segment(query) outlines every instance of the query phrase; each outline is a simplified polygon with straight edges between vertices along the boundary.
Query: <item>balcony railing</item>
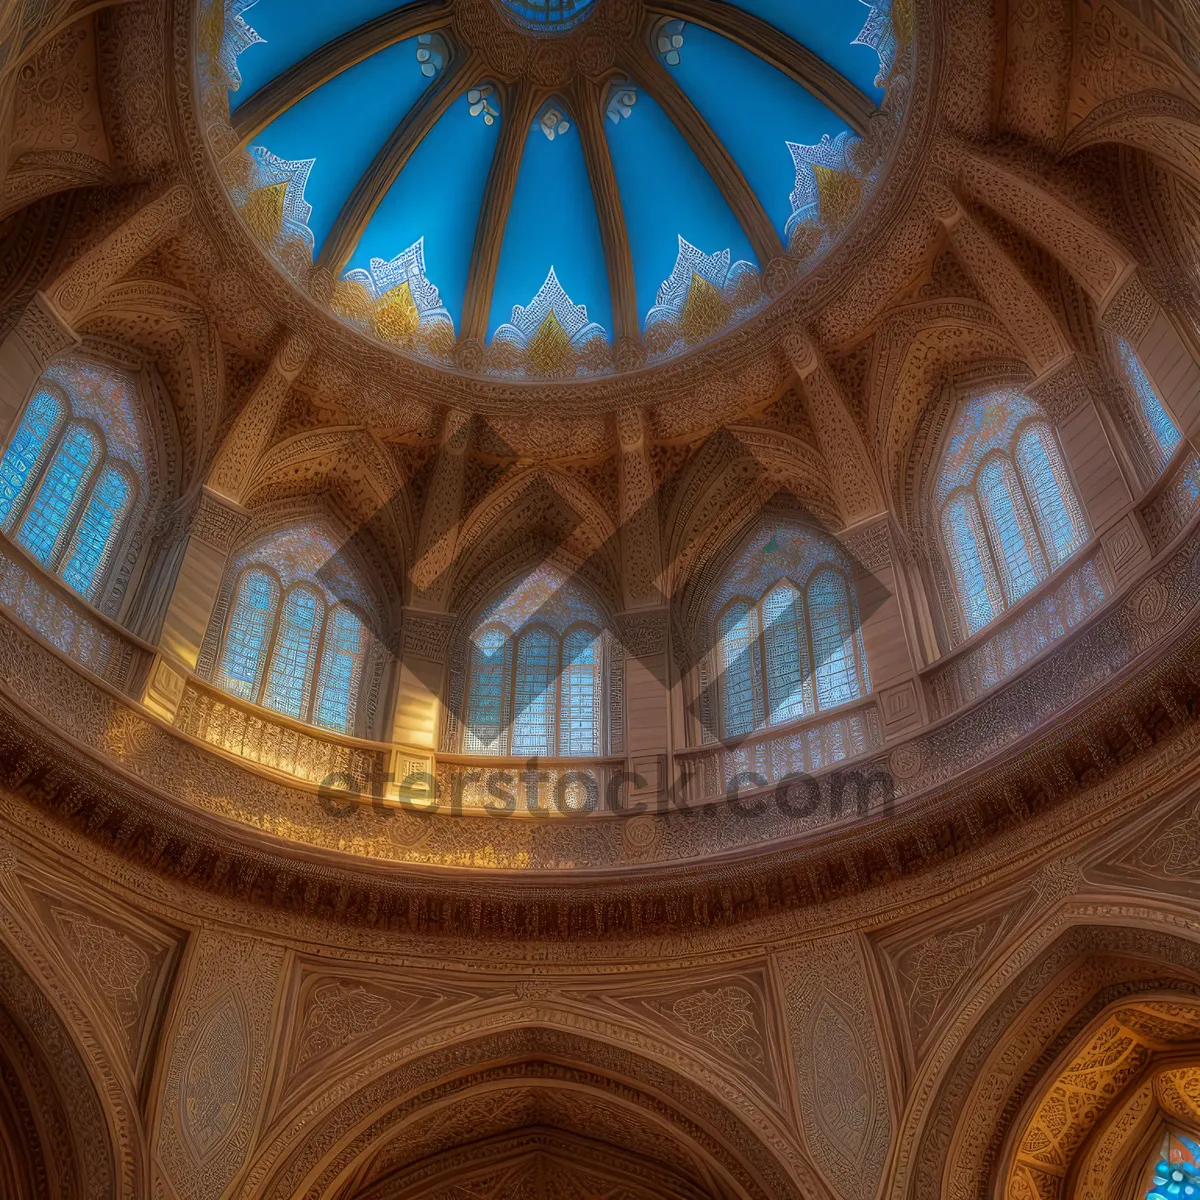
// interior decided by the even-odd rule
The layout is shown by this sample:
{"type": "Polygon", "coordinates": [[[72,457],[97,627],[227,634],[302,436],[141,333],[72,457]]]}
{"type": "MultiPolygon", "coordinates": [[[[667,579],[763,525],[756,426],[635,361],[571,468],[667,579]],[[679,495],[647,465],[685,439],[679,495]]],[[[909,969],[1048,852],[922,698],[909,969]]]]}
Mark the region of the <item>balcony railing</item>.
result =
{"type": "Polygon", "coordinates": [[[741,776],[744,783],[759,787],[758,778],[770,785],[797,774],[812,775],[882,747],[883,739],[876,697],[872,696],[830,712],[757,732],[737,741],[708,745],[679,752],[676,756],[684,798],[690,803],[723,796],[735,778],[741,776]]]}
{"type": "Polygon", "coordinates": [[[1164,477],[1158,481],[1141,508],[1141,513],[1148,535],[1152,554],[1156,554],[1170,543],[1187,525],[1200,502],[1200,462],[1195,453],[1188,453],[1178,460],[1164,477]]]}
{"type": "Polygon", "coordinates": [[[622,802],[629,782],[617,776],[626,766],[625,759],[617,757],[589,758],[534,758],[437,755],[437,804],[442,811],[475,811],[497,815],[577,815],[605,811],[622,802]],[[620,796],[610,789],[623,788],[620,796]]]}
{"type": "Polygon", "coordinates": [[[995,622],[931,668],[923,678],[931,718],[937,719],[957,710],[1011,676],[1096,611],[1113,591],[1098,542],[1085,552],[1065,573],[1046,582],[995,622]]]}
{"type": "Polygon", "coordinates": [[[187,679],[174,723],[181,732],[249,762],[326,788],[384,796],[394,746],[352,738],[308,726],[239,700],[194,677],[187,679]]]}
{"type": "Polygon", "coordinates": [[[20,621],[62,653],[115,688],[131,695],[139,693],[156,650],[94,609],[44,568],[7,536],[0,534],[0,602],[20,621]]]}

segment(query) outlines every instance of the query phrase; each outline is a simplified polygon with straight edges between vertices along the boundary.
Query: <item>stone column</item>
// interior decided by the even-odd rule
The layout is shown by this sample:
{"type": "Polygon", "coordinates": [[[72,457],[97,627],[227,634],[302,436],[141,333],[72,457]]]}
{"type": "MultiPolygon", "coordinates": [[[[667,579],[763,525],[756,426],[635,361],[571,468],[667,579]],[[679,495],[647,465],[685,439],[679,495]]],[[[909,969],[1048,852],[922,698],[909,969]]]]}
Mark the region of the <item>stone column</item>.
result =
{"type": "Polygon", "coordinates": [[[662,604],[661,579],[662,566],[657,502],[651,469],[644,413],[639,409],[621,411],[617,416],[619,532],[622,567],[622,585],[627,607],[631,609],[662,604]]]}
{"type": "Polygon", "coordinates": [[[458,532],[462,521],[462,507],[465,490],[466,454],[471,441],[472,423],[470,414],[450,408],[444,418],[438,454],[421,520],[416,561],[410,573],[411,602],[414,607],[428,611],[443,610],[447,601],[458,532]]]}
{"type": "Polygon", "coordinates": [[[159,638],[159,653],[151,670],[144,698],[146,705],[166,720],[173,720],[183,693],[187,673],[195,670],[205,634],[212,619],[224,576],[230,549],[250,518],[245,509],[204,487],[195,511],[159,638]]]}
{"type": "Polygon", "coordinates": [[[922,639],[918,636],[917,621],[919,614],[915,610],[889,516],[866,520],[839,533],[839,540],[855,565],[855,589],[865,653],[873,692],[878,696],[883,733],[886,739],[903,734],[925,719],[923,697],[917,673],[921,660],[922,639]]]}
{"type": "MultiPolygon", "coordinates": [[[[454,614],[434,613],[406,608],[402,615],[402,643],[390,739],[397,744],[392,768],[394,780],[390,793],[398,792],[405,780],[424,772],[432,773],[445,716],[443,689],[446,683],[449,639],[455,619],[454,614]]],[[[400,793],[407,798],[421,798],[428,793],[420,787],[411,784],[400,793]]]]}

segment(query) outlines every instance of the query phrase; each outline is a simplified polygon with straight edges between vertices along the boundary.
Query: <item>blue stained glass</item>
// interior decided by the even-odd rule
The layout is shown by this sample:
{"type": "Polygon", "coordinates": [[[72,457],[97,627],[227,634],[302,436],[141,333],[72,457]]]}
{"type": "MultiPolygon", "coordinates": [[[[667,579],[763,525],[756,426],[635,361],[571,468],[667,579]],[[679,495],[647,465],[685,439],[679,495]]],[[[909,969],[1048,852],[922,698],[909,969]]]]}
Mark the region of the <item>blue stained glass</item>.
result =
{"type": "Polygon", "coordinates": [[[20,526],[17,539],[40,562],[49,565],[67,532],[77,504],[100,455],[98,438],[85,426],[73,424],[68,426],[30,508],[20,526]]]}
{"type": "Polygon", "coordinates": [[[961,494],[947,505],[942,518],[943,532],[951,558],[952,569],[961,598],[968,636],[986,626],[999,614],[993,598],[993,589],[988,586],[992,573],[990,557],[984,545],[977,507],[973,496],[961,494]]]}
{"type": "Polygon", "coordinates": [[[330,613],[325,625],[325,638],[317,680],[317,687],[314,705],[314,723],[346,734],[352,731],[356,697],[361,676],[366,638],[365,629],[357,617],[343,605],[338,605],[330,613]]]}
{"type": "Polygon", "coordinates": [[[1164,1140],[1159,1159],[1154,1169],[1150,1188],[1146,1194],[1145,1200],[1197,1200],[1200,1196],[1200,1143],[1186,1135],[1170,1132],[1164,1140]]]}
{"type": "Polygon", "coordinates": [[[811,622],[817,698],[818,707],[822,709],[849,702],[861,696],[861,687],[855,654],[854,631],[848,587],[844,577],[832,570],[824,570],[814,576],[808,587],[808,608],[811,622]]]}
{"type": "Polygon", "coordinates": [[[1181,434],[1166,410],[1157,391],[1149,379],[1135,351],[1125,338],[1119,338],[1118,343],[1119,356],[1127,378],[1134,391],[1143,417],[1159,449],[1163,463],[1173,455],[1181,440],[1181,434]]]}
{"type": "Polygon", "coordinates": [[[506,628],[492,627],[479,632],[472,641],[464,752],[478,754],[503,754],[505,749],[503,736],[508,722],[507,702],[511,665],[512,640],[506,628]]]}
{"type": "Polygon", "coordinates": [[[106,567],[113,547],[118,538],[122,521],[128,511],[133,495],[132,483],[125,471],[113,465],[104,465],[67,550],[61,573],[64,582],[82,595],[90,598],[106,567]]]}
{"type": "Polygon", "coordinates": [[[512,737],[512,754],[524,756],[552,756],[555,752],[555,674],[558,667],[558,641],[548,629],[534,628],[524,633],[518,641],[516,659],[514,707],[512,737]]]}
{"type": "Polygon", "coordinates": [[[578,21],[595,0],[502,0],[506,7],[517,16],[529,24],[539,28],[556,29],[569,28],[578,21]]]}
{"type": "Polygon", "coordinates": [[[1007,600],[1011,604],[1034,588],[1047,574],[1045,562],[1035,539],[1032,525],[1011,464],[1007,459],[996,458],[988,462],[980,472],[978,486],[981,505],[995,546],[999,553],[1002,579],[1007,600]]]}
{"type": "Polygon", "coordinates": [[[1032,505],[1035,517],[1053,569],[1065,562],[1086,540],[1086,529],[1050,428],[1040,423],[1026,428],[1017,442],[1016,461],[1032,505]]]}
{"type": "Polygon", "coordinates": [[[759,659],[757,612],[744,601],[730,606],[717,622],[720,671],[720,689],[723,713],[723,730],[726,737],[749,733],[762,724],[761,681],[761,665],[759,659]]]}
{"type": "Polygon", "coordinates": [[[7,530],[16,518],[30,490],[36,481],[38,468],[49,451],[52,437],[64,419],[63,405],[53,394],[39,390],[30,401],[0,463],[0,526],[7,530]]]}
{"type": "Polygon", "coordinates": [[[324,605],[320,595],[306,587],[298,586],[291,589],[284,600],[263,694],[262,705],[296,719],[302,719],[311,687],[317,640],[321,629],[324,605]]]}
{"type": "Polygon", "coordinates": [[[237,586],[221,666],[221,685],[223,689],[244,700],[254,700],[262,674],[266,646],[274,621],[279,592],[278,584],[270,574],[260,569],[253,568],[244,572],[237,586]]]}
{"type": "Polygon", "coordinates": [[[584,628],[571,631],[563,641],[563,667],[560,679],[561,696],[560,707],[559,755],[595,755],[600,753],[600,706],[601,692],[599,675],[600,643],[596,630],[584,628]]]}
{"type": "Polygon", "coordinates": [[[771,725],[801,718],[812,710],[812,690],[806,631],[801,599],[793,587],[785,582],[772,589],[762,601],[762,615],[767,693],[768,720],[771,725]]]}

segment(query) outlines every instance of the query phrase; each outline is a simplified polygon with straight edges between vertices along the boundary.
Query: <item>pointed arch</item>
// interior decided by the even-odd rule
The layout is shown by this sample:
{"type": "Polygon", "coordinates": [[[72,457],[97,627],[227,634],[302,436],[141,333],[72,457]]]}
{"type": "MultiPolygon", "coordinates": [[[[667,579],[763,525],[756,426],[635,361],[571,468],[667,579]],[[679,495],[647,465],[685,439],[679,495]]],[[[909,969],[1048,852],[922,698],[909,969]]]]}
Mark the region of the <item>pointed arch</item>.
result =
{"type": "Polygon", "coordinates": [[[543,561],[531,570],[527,567],[496,586],[494,582],[487,597],[461,618],[452,634],[444,746],[451,752],[532,757],[595,757],[607,752],[610,734],[609,675],[613,667],[614,644],[606,606],[581,576],[556,563],[543,561]]]}
{"type": "Polygon", "coordinates": [[[379,695],[390,654],[387,648],[391,625],[385,599],[362,568],[354,547],[323,517],[316,520],[279,510],[259,514],[260,526],[249,531],[243,545],[233,552],[201,649],[196,672],[243,701],[269,708],[293,719],[355,736],[371,736],[379,716],[379,695]]]}
{"type": "Polygon", "coordinates": [[[960,400],[945,441],[929,495],[931,518],[953,602],[950,624],[960,640],[981,630],[1066,564],[1090,540],[1091,532],[1053,429],[1039,406],[1021,391],[1000,388],[960,400]]]}

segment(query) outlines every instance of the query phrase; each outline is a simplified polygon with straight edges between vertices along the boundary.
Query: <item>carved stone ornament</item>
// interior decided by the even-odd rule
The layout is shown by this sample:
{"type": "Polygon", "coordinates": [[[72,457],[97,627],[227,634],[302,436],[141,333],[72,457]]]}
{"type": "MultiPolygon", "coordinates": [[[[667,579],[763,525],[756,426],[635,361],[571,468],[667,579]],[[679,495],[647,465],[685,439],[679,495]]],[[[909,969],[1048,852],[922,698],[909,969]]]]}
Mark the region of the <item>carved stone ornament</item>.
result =
{"type": "Polygon", "coordinates": [[[0,1194],[73,1200],[592,1200],[1056,1200],[1145,1195],[1160,1171],[1199,1171],[1200,901],[1200,291],[1200,18],[1188,0],[853,0],[857,83],[782,25],[711,0],[420,0],[358,14],[319,4],[333,39],[281,0],[31,1],[0,6],[0,1150],[0,1194]],[[613,304],[608,329],[571,294],[566,262],[495,322],[490,301],[524,154],[579,152],[613,304]],[[457,101],[473,135],[496,139],[464,237],[462,296],[443,304],[432,237],[363,264],[350,255],[405,165],[457,101]],[[333,206],[328,250],[307,225],[321,164],[278,158],[279,113],[394,56],[425,89],[333,206]],[[700,164],[748,249],[692,244],[686,212],[659,208],[674,265],[640,311],[639,215],[614,181],[619,140],[657,114],[700,164]],[[814,145],[779,144],[783,109],[757,112],[753,135],[788,167],[783,193],[768,198],[726,118],[742,87],[733,75],[691,69],[711,53],[756,58],[838,120],[814,145]],[[232,86],[254,55],[291,54],[276,21],[316,38],[274,84],[232,86]]]}

